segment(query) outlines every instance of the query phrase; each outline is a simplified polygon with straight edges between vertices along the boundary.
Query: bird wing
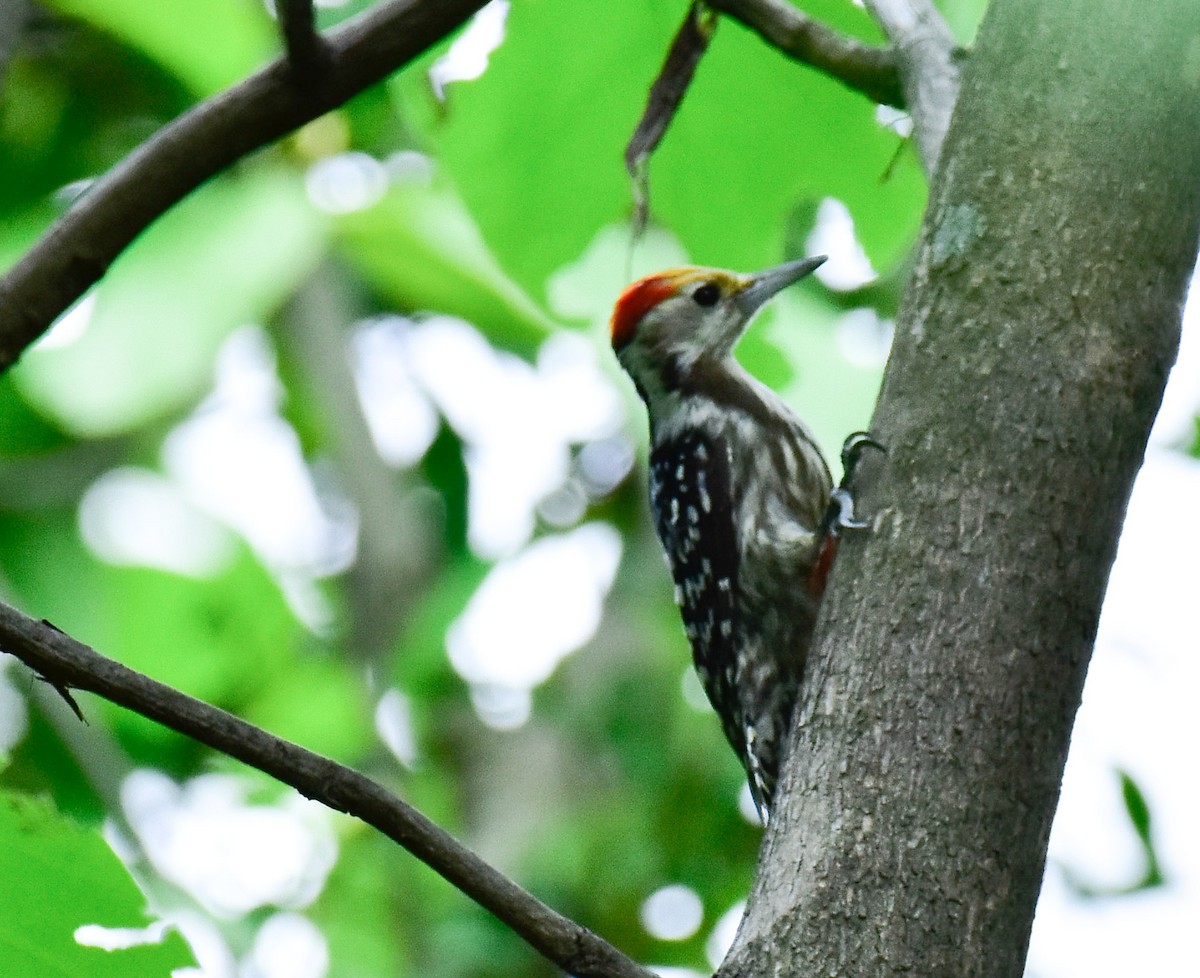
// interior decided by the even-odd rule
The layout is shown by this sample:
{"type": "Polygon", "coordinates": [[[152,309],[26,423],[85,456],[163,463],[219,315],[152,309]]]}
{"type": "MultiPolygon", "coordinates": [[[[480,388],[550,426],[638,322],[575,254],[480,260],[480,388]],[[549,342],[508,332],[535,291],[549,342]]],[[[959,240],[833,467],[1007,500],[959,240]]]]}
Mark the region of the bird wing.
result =
{"type": "Polygon", "coordinates": [[[733,518],[729,449],[723,438],[691,429],[654,447],[650,460],[650,480],[656,526],[676,584],[676,596],[693,653],[695,667],[708,696],[725,723],[725,733],[740,758],[747,758],[745,727],[738,698],[737,670],[742,636],[739,632],[737,608],[739,548],[733,518]]]}

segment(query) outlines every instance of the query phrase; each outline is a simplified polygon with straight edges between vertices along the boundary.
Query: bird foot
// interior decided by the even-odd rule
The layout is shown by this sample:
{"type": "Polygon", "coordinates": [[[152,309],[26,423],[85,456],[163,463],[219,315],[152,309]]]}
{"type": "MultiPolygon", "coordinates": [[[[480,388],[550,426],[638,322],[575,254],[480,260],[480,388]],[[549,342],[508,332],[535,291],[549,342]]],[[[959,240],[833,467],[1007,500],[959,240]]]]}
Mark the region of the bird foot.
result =
{"type": "Polygon", "coordinates": [[[858,530],[870,528],[870,521],[857,518],[854,509],[854,499],[850,486],[865,449],[872,448],[886,454],[886,448],[866,432],[859,431],[851,434],[844,441],[841,452],[844,473],[841,482],[833,491],[822,525],[823,536],[838,536],[843,530],[858,530]]]}

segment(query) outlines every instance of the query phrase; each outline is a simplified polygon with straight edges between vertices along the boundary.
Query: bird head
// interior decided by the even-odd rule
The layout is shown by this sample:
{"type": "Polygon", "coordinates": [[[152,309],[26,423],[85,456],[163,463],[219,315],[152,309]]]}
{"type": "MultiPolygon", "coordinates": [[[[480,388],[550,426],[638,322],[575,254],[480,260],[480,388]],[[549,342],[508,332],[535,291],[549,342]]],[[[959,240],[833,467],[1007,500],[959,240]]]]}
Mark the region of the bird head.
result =
{"type": "Polygon", "coordinates": [[[776,293],[813,272],[825,261],[825,256],[792,261],[755,274],[741,274],[713,268],[687,267],[668,270],[643,278],[626,288],[616,303],[610,324],[613,350],[646,399],[658,389],[672,388],[700,362],[725,362],[757,311],[776,293]]]}

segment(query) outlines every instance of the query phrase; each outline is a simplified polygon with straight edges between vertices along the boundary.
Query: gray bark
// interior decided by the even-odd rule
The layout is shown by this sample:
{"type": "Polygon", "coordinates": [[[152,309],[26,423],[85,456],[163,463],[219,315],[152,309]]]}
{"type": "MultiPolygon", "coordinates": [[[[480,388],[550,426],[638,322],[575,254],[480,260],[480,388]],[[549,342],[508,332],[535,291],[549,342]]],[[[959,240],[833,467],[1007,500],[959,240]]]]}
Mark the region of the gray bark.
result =
{"type": "Polygon", "coordinates": [[[942,157],[873,429],[890,450],[885,460],[864,466],[860,507],[878,517],[874,533],[848,538],[841,551],[797,715],[798,726],[746,919],[721,976],[887,975],[1020,977],[1066,752],[1127,499],[1177,346],[1181,305],[1197,251],[1200,184],[1200,6],[1192,0],[994,0],[969,63],[942,157]]]}

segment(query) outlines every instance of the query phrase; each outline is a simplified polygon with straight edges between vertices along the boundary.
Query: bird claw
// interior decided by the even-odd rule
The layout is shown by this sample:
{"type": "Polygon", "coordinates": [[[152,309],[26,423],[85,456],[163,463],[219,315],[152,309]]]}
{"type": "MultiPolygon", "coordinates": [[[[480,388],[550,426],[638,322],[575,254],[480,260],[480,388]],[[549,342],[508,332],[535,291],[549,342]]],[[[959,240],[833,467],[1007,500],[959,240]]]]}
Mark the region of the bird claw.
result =
{"type": "Polygon", "coordinates": [[[867,432],[859,431],[851,434],[844,441],[841,452],[844,473],[840,484],[833,490],[823,523],[823,535],[839,536],[843,530],[862,530],[870,527],[870,521],[858,519],[854,511],[854,497],[849,487],[866,448],[873,448],[886,454],[886,448],[867,432]]]}
{"type": "Polygon", "coordinates": [[[886,455],[887,449],[866,431],[859,431],[851,434],[844,441],[841,451],[841,457],[844,473],[839,488],[845,488],[851,480],[856,469],[866,448],[874,448],[886,455]]]}

